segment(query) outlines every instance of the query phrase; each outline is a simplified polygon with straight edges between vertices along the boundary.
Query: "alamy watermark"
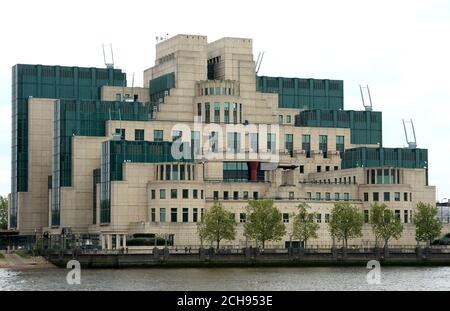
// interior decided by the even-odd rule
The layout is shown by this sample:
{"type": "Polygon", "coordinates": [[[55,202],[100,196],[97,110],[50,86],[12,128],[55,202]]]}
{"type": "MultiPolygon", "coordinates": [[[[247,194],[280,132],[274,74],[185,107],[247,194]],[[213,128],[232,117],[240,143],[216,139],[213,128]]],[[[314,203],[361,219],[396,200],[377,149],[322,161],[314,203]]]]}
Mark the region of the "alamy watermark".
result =
{"type": "Polygon", "coordinates": [[[67,262],[66,268],[71,270],[67,273],[66,278],[67,284],[72,285],[80,285],[81,283],[81,266],[78,260],[71,260],[67,262]]]}
{"type": "Polygon", "coordinates": [[[369,271],[366,276],[367,283],[370,285],[380,285],[381,283],[381,266],[379,261],[375,260],[370,260],[367,264],[366,268],[370,270],[369,271]]]}

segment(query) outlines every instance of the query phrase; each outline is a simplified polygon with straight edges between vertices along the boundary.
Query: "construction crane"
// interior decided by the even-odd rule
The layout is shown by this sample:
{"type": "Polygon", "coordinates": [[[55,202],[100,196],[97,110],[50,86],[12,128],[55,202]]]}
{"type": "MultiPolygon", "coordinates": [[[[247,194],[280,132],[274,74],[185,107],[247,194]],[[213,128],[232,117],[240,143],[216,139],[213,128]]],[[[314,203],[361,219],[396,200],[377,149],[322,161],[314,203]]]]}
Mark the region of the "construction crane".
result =
{"type": "Polygon", "coordinates": [[[257,75],[259,71],[261,65],[265,52],[264,50],[261,54],[261,52],[259,53],[255,64],[256,74],[257,75]]]}
{"type": "Polygon", "coordinates": [[[364,107],[366,111],[372,111],[372,103],[369,87],[367,84],[365,87],[363,87],[360,85],[359,84],[361,94],[362,102],[364,107]],[[366,101],[364,100],[364,96],[363,89],[367,89],[368,101],[366,101]]]}
{"type": "Polygon", "coordinates": [[[103,44],[103,54],[105,66],[109,69],[113,69],[114,67],[114,58],[112,44],[109,44],[110,48],[111,59],[110,62],[107,62],[106,57],[105,48],[105,44],[103,44]]]}

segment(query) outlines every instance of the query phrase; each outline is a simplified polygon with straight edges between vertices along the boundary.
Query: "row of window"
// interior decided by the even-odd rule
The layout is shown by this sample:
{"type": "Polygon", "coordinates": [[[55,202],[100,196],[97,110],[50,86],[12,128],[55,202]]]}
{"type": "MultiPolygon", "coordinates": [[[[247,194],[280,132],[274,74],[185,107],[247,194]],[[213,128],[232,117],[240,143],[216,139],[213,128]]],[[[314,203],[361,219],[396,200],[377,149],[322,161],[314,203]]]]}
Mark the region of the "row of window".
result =
{"type": "MultiPolygon", "coordinates": [[[[291,115],[286,115],[285,117],[286,117],[285,119],[287,124],[290,124],[292,121],[291,115]]],[[[282,124],[284,123],[284,116],[283,115],[279,115],[279,123],[282,124]]]]}
{"type": "Polygon", "coordinates": [[[157,171],[156,173],[158,180],[195,180],[195,165],[191,164],[183,163],[174,163],[170,164],[161,164],[157,166],[157,171]]]}
{"type": "Polygon", "coordinates": [[[220,87],[211,87],[207,88],[202,88],[201,90],[201,94],[202,96],[221,95],[235,95],[235,91],[234,88],[220,87]]]}
{"type": "MultiPolygon", "coordinates": [[[[223,102],[223,123],[227,124],[231,123],[235,124],[242,123],[242,104],[239,104],[239,121],[238,118],[238,103],[223,102]]],[[[213,119],[211,119],[211,103],[207,102],[204,105],[204,123],[211,123],[212,120],[215,123],[221,123],[221,102],[214,102],[213,111],[213,119]]],[[[197,116],[202,117],[202,103],[197,103],[197,116]]]]}
{"type": "MultiPolygon", "coordinates": [[[[240,197],[239,195],[239,191],[232,191],[234,192],[227,191],[223,191],[223,195],[221,198],[219,195],[219,191],[213,191],[213,200],[217,200],[221,199],[222,200],[231,200],[229,199],[235,200],[239,200],[239,198],[243,198],[241,199],[244,200],[249,200],[249,192],[247,191],[242,191],[242,196],[240,197]]],[[[260,197],[258,191],[254,191],[252,194],[252,199],[256,200],[260,197]]]]}
{"type": "MultiPolygon", "coordinates": [[[[330,192],[325,192],[323,197],[321,192],[316,192],[314,197],[313,199],[312,192],[307,192],[306,195],[306,199],[309,200],[315,200],[319,201],[322,200],[329,201],[333,200],[335,201],[339,201],[343,199],[345,201],[349,201],[350,199],[350,195],[348,192],[344,192],[342,198],[340,193],[339,192],[335,192],[333,198],[330,192]]],[[[294,192],[289,192],[289,199],[294,199],[294,192]]]]}
{"type": "MultiPolygon", "coordinates": [[[[350,177],[352,176],[347,176],[349,177],[344,177],[334,178],[334,184],[356,184],[356,176],[350,177]]],[[[331,179],[324,179],[322,180],[314,180],[313,182],[320,184],[332,184],[332,183],[331,179]]],[[[318,165],[318,172],[322,171],[321,170],[318,165]]],[[[339,168],[336,166],[335,165],[334,170],[336,170],[339,168]]],[[[329,169],[325,170],[328,171],[329,171],[329,169]]]]}
{"type": "Polygon", "coordinates": [[[366,171],[366,180],[367,184],[400,184],[400,170],[398,169],[371,169],[366,171]]]}
{"type": "MultiPolygon", "coordinates": [[[[403,220],[401,217],[401,210],[395,210],[394,213],[397,219],[399,219],[404,223],[412,223],[412,211],[410,210],[403,210],[403,220]]],[[[364,210],[364,223],[369,223],[370,218],[370,214],[369,210],[364,210]]]]}
{"type": "MultiPolygon", "coordinates": [[[[190,222],[200,222],[203,217],[204,209],[201,207],[199,216],[199,208],[193,208],[191,217],[190,217],[188,208],[182,208],[181,222],[185,223],[190,222]]],[[[167,212],[169,209],[165,208],[159,208],[159,222],[163,223],[167,221],[167,212]]],[[[170,222],[178,222],[178,208],[170,208],[170,217],[170,222]]],[[[151,208],[151,222],[157,222],[156,215],[156,208],[151,208]]]]}
{"type": "MultiPolygon", "coordinates": [[[[403,195],[403,201],[412,201],[412,193],[404,192],[403,195]]],[[[378,192],[373,192],[372,195],[372,201],[375,202],[379,202],[380,200],[380,193],[378,192]]],[[[391,193],[389,192],[384,192],[383,195],[383,201],[387,202],[391,201],[391,193]]],[[[393,200],[398,202],[401,201],[401,192],[394,192],[394,195],[393,200]]],[[[370,201],[369,200],[369,194],[368,192],[364,192],[363,196],[364,196],[363,200],[366,202],[370,201]]]]}
{"type": "MultiPolygon", "coordinates": [[[[192,199],[204,199],[204,190],[200,190],[200,193],[198,189],[193,189],[192,192],[192,199]]],[[[190,197],[190,193],[189,189],[182,189],[181,194],[182,192],[181,198],[184,199],[189,199],[190,197]]],[[[178,189],[170,189],[170,199],[178,199],[178,189]]],[[[159,199],[165,199],[167,198],[166,193],[166,189],[159,189],[159,199]]],[[[151,198],[152,200],[156,199],[156,190],[152,188],[151,193],[151,198]]]]}

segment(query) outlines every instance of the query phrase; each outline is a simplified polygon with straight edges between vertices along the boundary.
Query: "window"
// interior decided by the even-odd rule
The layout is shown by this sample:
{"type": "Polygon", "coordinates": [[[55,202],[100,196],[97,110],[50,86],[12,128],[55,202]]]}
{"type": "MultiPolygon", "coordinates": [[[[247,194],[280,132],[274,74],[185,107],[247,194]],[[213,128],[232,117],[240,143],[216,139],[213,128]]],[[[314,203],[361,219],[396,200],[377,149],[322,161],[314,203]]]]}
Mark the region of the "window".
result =
{"type": "Polygon", "coordinates": [[[330,221],[330,215],[331,214],[327,213],[325,215],[325,223],[329,223],[330,221]]]}
{"type": "Polygon", "coordinates": [[[320,216],[323,216],[319,213],[317,213],[315,214],[316,218],[316,222],[319,223],[323,222],[322,221],[322,217],[320,216]]]}
{"type": "Polygon", "coordinates": [[[348,201],[349,199],[349,193],[345,192],[344,195],[344,201],[348,201]]]}
{"type": "Polygon", "coordinates": [[[182,220],[184,223],[188,222],[188,214],[189,216],[188,208],[183,208],[182,211],[182,220]]]}
{"type": "Polygon", "coordinates": [[[244,213],[240,213],[240,223],[245,223],[246,221],[246,214],[244,213]]]}
{"type": "Polygon", "coordinates": [[[213,198],[214,200],[218,200],[219,198],[219,191],[214,191],[213,194],[213,198]]]}
{"type": "Polygon", "coordinates": [[[395,210],[395,217],[400,220],[401,218],[400,214],[400,210],[395,210]]]}
{"type": "Polygon", "coordinates": [[[156,192],[153,188],[151,191],[151,199],[155,199],[156,197],[156,192]]]}
{"type": "Polygon", "coordinates": [[[142,129],[135,129],[135,140],[138,141],[143,141],[144,139],[144,130],[142,129]]]}
{"type": "Polygon", "coordinates": [[[216,132],[212,131],[209,136],[209,145],[211,152],[218,152],[218,132],[216,132]]]}
{"type": "Polygon", "coordinates": [[[171,165],[167,164],[166,167],[165,172],[166,170],[166,180],[171,180],[171,165]]]}
{"type": "Polygon", "coordinates": [[[394,196],[394,200],[396,201],[400,201],[400,192],[395,192],[394,196]]]}
{"type": "Polygon", "coordinates": [[[151,208],[151,222],[156,222],[156,210],[155,208],[151,208]]]}
{"type": "Polygon", "coordinates": [[[244,200],[248,200],[248,191],[243,191],[243,198],[244,200]]]}
{"type": "Polygon", "coordinates": [[[309,158],[310,158],[311,154],[310,153],[311,148],[310,143],[310,139],[311,141],[310,135],[304,134],[302,134],[302,150],[306,152],[306,157],[309,158]]]}
{"type": "Polygon", "coordinates": [[[153,131],[154,141],[157,142],[162,142],[163,140],[163,130],[155,130],[153,131]]]}
{"type": "Polygon", "coordinates": [[[227,136],[227,146],[228,151],[236,153],[239,153],[240,151],[240,133],[236,132],[229,132],[227,136]]]}
{"type": "Polygon", "coordinates": [[[279,115],[279,123],[282,124],[283,122],[283,115],[279,115]]]}
{"type": "Polygon", "coordinates": [[[116,100],[115,98],[115,100],[120,102],[121,100],[121,94],[119,93],[115,95],[116,100]]]}
{"type": "Polygon", "coordinates": [[[294,192],[289,192],[289,200],[293,200],[294,198],[294,192]]]}
{"type": "Polygon", "coordinates": [[[364,192],[364,200],[365,202],[369,201],[369,194],[366,192],[364,192]]]}
{"type": "Polygon", "coordinates": [[[120,134],[121,136],[121,140],[125,140],[125,129],[116,128],[115,131],[116,134],[120,134]]]}
{"type": "Polygon", "coordinates": [[[177,189],[171,189],[171,199],[177,199],[177,189]]]}
{"type": "Polygon", "coordinates": [[[193,222],[198,222],[198,208],[193,208],[193,222]]]}
{"type": "Polygon", "coordinates": [[[188,199],[189,197],[189,190],[187,189],[183,189],[182,191],[182,195],[183,199],[188,199]]]}
{"type": "Polygon", "coordinates": [[[285,134],[285,149],[287,150],[291,157],[293,157],[293,134],[285,134]]]}
{"type": "Polygon", "coordinates": [[[176,180],[180,179],[178,177],[178,164],[173,164],[172,167],[172,180],[176,180]]]}
{"type": "Polygon", "coordinates": [[[237,124],[237,103],[233,103],[232,105],[233,115],[233,123],[236,124],[237,124]]]}
{"type": "Polygon", "coordinates": [[[288,115],[286,117],[286,123],[291,123],[291,117],[292,116],[288,115]]]}
{"type": "Polygon", "coordinates": [[[408,193],[406,192],[404,192],[404,201],[408,201],[408,193]]]}
{"type": "Polygon", "coordinates": [[[166,222],[166,208],[160,208],[160,222],[162,223],[166,222]]]}
{"type": "Polygon", "coordinates": [[[276,151],[276,137],[274,133],[268,133],[267,136],[267,151],[270,152],[275,153],[276,151]]]}
{"type": "Polygon", "coordinates": [[[177,222],[177,208],[171,208],[171,222],[177,222]]]}
{"type": "Polygon", "coordinates": [[[160,189],[160,199],[165,199],[166,197],[166,193],[165,189],[160,189]]]}
{"type": "Polygon", "coordinates": [[[320,192],[316,192],[316,200],[321,200],[321,193],[320,192]]]}
{"type": "Polygon", "coordinates": [[[338,135],[336,137],[336,151],[341,152],[341,153],[344,152],[344,136],[338,135]]]}
{"type": "Polygon", "coordinates": [[[185,180],[186,175],[185,173],[186,169],[184,168],[186,168],[185,164],[181,164],[180,167],[180,180],[185,180]]]}
{"type": "Polygon", "coordinates": [[[330,201],[330,196],[331,196],[330,192],[326,192],[325,195],[325,200],[330,201]]]}
{"type": "Polygon", "coordinates": [[[321,166],[317,166],[317,172],[321,172],[321,166]]]}
{"type": "Polygon", "coordinates": [[[335,201],[339,201],[340,199],[340,193],[336,192],[335,193],[335,201]]]}
{"type": "Polygon", "coordinates": [[[204,190],[201,190],[201,199],[205,198],[204,197],[204,190]]]}
{"type": "Polygon", "coordinates": [[[193,199],[198,199],[198,191],[199,190],[195,189],[193,191],[193,199]]]}
{"type": "Polygon", "coordinates": [[[201,105],[202,107],[201,103],[197,103],[197,114],[200,118],[202,114],[202,109],[201,105]]]}
{"type": "Polygon", "coordinates": [[[369,223],[369,210],[364,210],[364,223],[369,223]]]}
{"type": "Polygon", "coordinates": [[[306,194],[306,198],[307,200],[311,200],[312,198],[312,193],[311,192],[307,192],[306,194]]]}
{"type": "Polygon", "coordinates": [[[238,200],[239,196],[239,192],[238,191],[234,191],[233,194],[233,200],[238,200]]]}
{"type": "Polygon", "coordinates": [[[289,223],[289,214],[287,213],[283,213],[283,222],[285,223],[289,223]]]}
{"type": "Polygon", "coordinates": [[[319,150],[323,152],[323,157],[326,158],[327,158],[327,148],[328,150],[327,141],[327,135],[319,135],[319,150]]]}
{"type": "Polygon", "coordinates": [[[408,210],[404,210],[404,223],[408,223],[409,221],[409,219],[408,210]]]}
{"type": "Polygon", "coordinates": [[[256,200],[258,199],[258,192],[254,191],[256,192],[253,192],[253,199],[256,200]]]}
{"type": "Polygon", "coordinates": [[[326,172],[330,171],[330,166],[326,166],[325,169],[325,171],[328,171],[326,172]]]}
{"type": "Polygon", "coordinates": [[[214,105],[214,122],[216,123],[220,123],[220,102],[215,102],[214,105]]]}
{"type": "Polygon", "coordinates": [[[205,123],[210,123],[210,104],[211,103],[207,102],[205,104],[205,123]]]}
{"type": "Polygon", "coordinates": [[[300,174],[304,174],[304,165],[300,165],[300,174]]]}
{"type": "Polygon", "coordinates": [[[374,202],[378,202],[379,200],[379,193],[377,192],[373,192],[373,200],[374,202]]]}
{"type": "Polygon", "coordinates": [[[230,120],[229,107],[230,106],[229,102],[225,102],[224,105],[224,123],[228,124],[230,120]]]}
{"type": "Polygon", "coordinates": [[[390,201],[390,192],[384,192],[384,201],[390,201]]]}
{"type": "Polygon", "coordinates": [[[334,169],[335,171],[338,170],[338,166],[334,166],[334,169]]]}
{"type": "Polygon", "coordinates": [[[229,196],[228,195],[228,191],[224,191],[223,194],[223,198],[224,200],[228,200],[229,196]]]}

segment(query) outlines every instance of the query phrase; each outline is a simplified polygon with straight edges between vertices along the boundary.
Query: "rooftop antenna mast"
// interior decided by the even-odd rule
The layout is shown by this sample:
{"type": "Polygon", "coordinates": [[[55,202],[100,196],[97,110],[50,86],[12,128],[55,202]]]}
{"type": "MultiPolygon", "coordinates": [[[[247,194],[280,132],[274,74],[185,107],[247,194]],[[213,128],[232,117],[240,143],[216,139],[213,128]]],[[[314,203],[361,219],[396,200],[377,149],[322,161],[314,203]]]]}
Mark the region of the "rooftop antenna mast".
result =
{"type": "Polygon", "coordinates": [[[367,85],[364,87],[360,85],[359,84],[361,94],[362,102],[364,107],[366,111],[372,111],[372,103],[369,86],[367,85]],[[363,89],[365,89],[367,90],[368,100],[366,105],[366,102],[364,99],[364,96],[363,89]]]}
{"type": "Polygon", "coordinates": [[[110,48],[110,53],[111,59],[109,63],[106,58],[105,48],[105,44],[103,44],[103,53],[105,66],[109,69],[113,69],[114,67],[114,58],[112,44],[109,44],[110,48]]]}
{"type": "Polygon", "coordinates": [[[261,54],[261,51],[258,55],[258,57],[255,65],[256,71],[256,76],[258,73],[260,68],[265,52],[264,50],[261,54]]]}
{"type": "Polygon", "coordinates": [[[403,123],[404,130],[405,134],[405,138],[408,145],[408,148],[413,149],[417,147],[417,143],[413,121],[411,118],[409,121],[404,121],[406,120],[402,119],[403,123]],[[409,141],[406,125],[408,122],[411,126],[413,140],[409,141]]]}

